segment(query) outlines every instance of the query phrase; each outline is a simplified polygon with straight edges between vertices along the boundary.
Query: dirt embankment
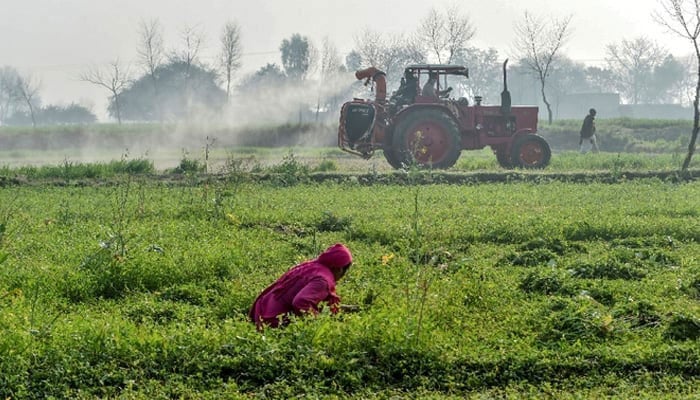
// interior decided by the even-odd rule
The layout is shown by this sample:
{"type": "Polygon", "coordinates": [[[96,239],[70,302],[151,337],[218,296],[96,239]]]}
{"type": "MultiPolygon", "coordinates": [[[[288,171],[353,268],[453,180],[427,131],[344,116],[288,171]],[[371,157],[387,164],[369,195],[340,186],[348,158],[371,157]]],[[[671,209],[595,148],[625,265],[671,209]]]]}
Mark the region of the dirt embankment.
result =
{"type": "MultiPolygon", "coordinates": [[[[173,186],[193,186],[218,182],[222,183],[233,182],[248,182],[267,183],[285,186],[308,183],[325,183],[330,182],[344,184],[369,185],[419,185],[442,184],[465,185],[497,183],[519,183],[523,182],[538,183],[558,182],[579,183],[590,183],[599,182],[611,184],[643,179],[657,179],[670,182],[690,182],[700,180],[700,170],[695,169],[684,172],[676,171],[629,171],[577,173],[549,173],[522,171],[458,173],[448,172],[424,172],[411,174],[399,171],[384,174],[316,173],[299,175],[264,173],[242,173],[235,176],[224,174],[214,174],[184,175],[175,173],[139,176],[145,180],[173,186]]],[[[119,184],[124,181],[123,177],[73,179],[52,178],[32,179],[20,176],[12,177],[0,176],[0,187],[17,186],[39,186],[43,185],[62,186],[106,186],[119,184]]]]}

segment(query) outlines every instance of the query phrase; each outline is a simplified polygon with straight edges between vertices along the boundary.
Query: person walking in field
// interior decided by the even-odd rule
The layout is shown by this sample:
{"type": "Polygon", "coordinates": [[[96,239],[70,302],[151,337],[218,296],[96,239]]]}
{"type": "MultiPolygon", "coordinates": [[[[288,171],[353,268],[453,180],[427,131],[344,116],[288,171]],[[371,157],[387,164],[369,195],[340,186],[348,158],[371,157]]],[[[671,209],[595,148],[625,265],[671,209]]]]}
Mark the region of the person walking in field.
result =
{"type": "Polygon", "coordinates": [[[595,117],[597,113],[595,109],[591,108],[588,115],[584,119],[580,132],[580,138],[579,145],[581,153],[586,153],[592,149],[594,153],[599,151],[595,134],[596,130],[595,123],[595,117]]]}
{"type": "Polygon", "coordinates": [[[315,315],[319,313],[321,303],[326,302],[330,307],[331,313],[337,313],[340,307],[340,299],[336,293],[336,283],[346,274],[352,263],[352,255],[350,251],[345,245],[338,243],[328,248],[316,258],[297,265],[285,273],[257,297],[249,312],[249,319],[255,323],[258,330],[268,327],[276,328],[287,325],[290,321],[289,316],[315,315]]]}

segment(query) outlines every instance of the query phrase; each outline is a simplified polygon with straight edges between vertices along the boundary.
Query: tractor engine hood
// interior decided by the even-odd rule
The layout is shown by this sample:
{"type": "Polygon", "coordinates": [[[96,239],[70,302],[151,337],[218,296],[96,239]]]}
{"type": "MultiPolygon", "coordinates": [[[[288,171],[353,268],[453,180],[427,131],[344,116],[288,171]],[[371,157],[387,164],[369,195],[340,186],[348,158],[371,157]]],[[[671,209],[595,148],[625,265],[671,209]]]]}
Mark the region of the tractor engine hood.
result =
{"type": "Polygon", "coordinates": [[[361,70],[356,71],[355,75],[358,80],[366,79],[365,85],[368,85],[371,80],[376,83],[375,102],[384,104],[386,101],[387,86],[386,81],[386,74],[382,71],[374,67],[369,67],[369,68],[361,70]]]}

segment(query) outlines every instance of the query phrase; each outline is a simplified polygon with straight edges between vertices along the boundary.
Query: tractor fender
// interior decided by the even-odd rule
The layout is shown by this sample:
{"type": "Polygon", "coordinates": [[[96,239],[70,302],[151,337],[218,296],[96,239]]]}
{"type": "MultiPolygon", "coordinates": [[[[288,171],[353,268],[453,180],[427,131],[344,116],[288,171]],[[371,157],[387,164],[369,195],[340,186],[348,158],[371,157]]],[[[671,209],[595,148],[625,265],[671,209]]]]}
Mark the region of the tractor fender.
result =
{"type": "Polygon", "coordinates": [[[515,138],[524,135],[532,134],[536,134],[536,131],[530,128],[525,128],[516,131],[513,136],[515,138]]]}

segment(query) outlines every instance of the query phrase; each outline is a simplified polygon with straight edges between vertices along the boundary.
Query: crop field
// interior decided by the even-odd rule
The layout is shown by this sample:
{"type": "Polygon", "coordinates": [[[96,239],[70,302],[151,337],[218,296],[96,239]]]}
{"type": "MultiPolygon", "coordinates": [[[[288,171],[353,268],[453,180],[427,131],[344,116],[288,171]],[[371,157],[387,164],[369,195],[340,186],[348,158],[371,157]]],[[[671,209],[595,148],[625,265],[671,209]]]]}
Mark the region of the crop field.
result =
{"type": "MultiPolygon", "coordinates": [[[[696,178],[625,178],[633,172],[673,164],[678,156],[561,155],[546,172],[513,172],[545,178],[449,184],[427,171],[400,171],[394,181],[380,178],[394,174],[365,165],[355,171],[376,179],[357,179],[331,151],[317,156],[281,154],[282,161],[266,167],[260,157],[229,159],[217,174],[204,174],[201,160],[181,161],[177,178],[162,179],[145,160],[99,165],[62,164],[55,167],[0,168],[0,252],[0,398],[211,398],[435,398],[700,398],[700,184],[696,178]],[[343,303],[359,305],[359,312],[299,319],[285,329],[257,332],[245,315],[257,294],[290,267],[339,241],[351,248],[356,261],[337,289],[343,303]],[[546,176],[550,172],[604,170],[612,179],[565,180],[546,176]],[[343,179],[314,180],[315,174],[332,171],[343,179]]],[[[494,170],[494,156],[464,157],[456,171],[494,170]]]]}

